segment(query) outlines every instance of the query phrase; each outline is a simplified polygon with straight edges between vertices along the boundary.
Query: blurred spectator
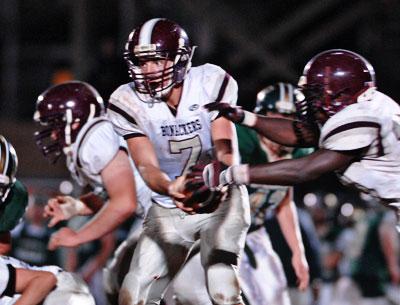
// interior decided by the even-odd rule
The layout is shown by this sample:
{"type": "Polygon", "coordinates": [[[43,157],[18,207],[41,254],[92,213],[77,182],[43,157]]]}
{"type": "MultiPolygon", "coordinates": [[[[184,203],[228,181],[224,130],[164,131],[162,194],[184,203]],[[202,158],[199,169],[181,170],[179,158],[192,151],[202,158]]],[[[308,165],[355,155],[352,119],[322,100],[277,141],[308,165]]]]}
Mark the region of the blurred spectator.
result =
{"type": "Polygon", "coordinates": [[[335,215],[331,209],[318,203],[310,209],[321,245],[320,251],[322,267],[321,280],[322,280],[319,293],[318,304],[321,305],[330,305],[332,299],[334,294],[334,289],[336,281],[338,278],[338,268],[342,253],[338,248],[336,241],[341,231],[341,227],[336,223],[334,224],[335,215]]]}
{"type": "Polygon", "coordinates": [[[291,263],[291,252],[278,224],[276,217],[269,218],[265,223],[265,226],[270,236],[271,242],[274,249],[277,253],[282,262],[287,282],[290,300],[292,305],[308,305],[315,304],[318,298],[319,284],[320,284],[322,268],[320,254],[320,243],[312,218],[306,210],[302,208],[297,208],[299,223],[307,260],[310,272],[310,287],[305,291],[299,291],[297,288],[297,279],[291,263]]]}
{"type": "Polygon", "coordinates": [[[13,246],[11,254],[12,256],[25,262],[36,266],[53,265],[60,265],[60,261],[58,253],[47,250],[47,246],[52,230],[47,227],[46,221],[43,217],[43,210],[48,198],[42,191],[29,196],[29,204],[24,219],[12,232],[13,242],[13,246]]]}
{"type": "MultiPolygon", "coordinates": [[[[395,229],[396,220],[395,215],[392,211],[380,209],[378,212],[367,215],[367,220],[366,229],[363,235],[359,236],[362,241],[361,251],[354,261],[352,267],[351,276],[360,290],[361,294],[360,305],[374,304],[375,305],[389,305],[390,301],[386,297],[386,287],[388,283],[398,287],[400,283],[399,239],[395,229]]],[[[396,302],[400,304],[400,293],[396,302]]]]}
{"type": "MultiPolygon", "coordinates": [[[[98,240],[84,244],[74,249],[67,249],[66,264],[65,269],[70,272],[76,272],[88,283],[90,290],[94,297],[97,305],[107,305],[106,297],[103,286],[102,270],[115,248],[115,238],[114,233],[109,233],[98,240]]],[[[84,225],[88,221],[89,217],[78,216],[79,217],[72,218],[69,222],[67,226],[75,230],[84,225]]]]}

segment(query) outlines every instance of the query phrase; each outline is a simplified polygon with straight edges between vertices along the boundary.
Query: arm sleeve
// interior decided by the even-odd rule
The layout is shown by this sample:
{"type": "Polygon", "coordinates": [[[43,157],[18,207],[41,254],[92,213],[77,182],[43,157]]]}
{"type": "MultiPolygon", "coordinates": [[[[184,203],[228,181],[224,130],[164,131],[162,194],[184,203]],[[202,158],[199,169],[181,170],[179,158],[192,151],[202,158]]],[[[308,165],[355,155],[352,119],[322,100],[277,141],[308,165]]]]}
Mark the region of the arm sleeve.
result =
{"type": "Polygon", "coordinates": [[[98,125],[95,129],[90,132],[90,136],[88,136],[79,144],[82,145],[78,148],[80,164],[84,171],[86,171],[91,174],[100,174],[103,169],[108,165],[117,153],[120,147],[120,138],[114,130],[110,122],[105,122],[98,125]]]}
{"type": "Polygon", "coordinates": [[[4,296],[8,296],[11,297],[15,294],[16,280],[16,274],[15,269],[12,265],[8,264],[4,264],[6,263],[0,259],[0,275],[1,273],[0,280],[0,297],[4,296]]]}
{"type": "Polygon", "coordinates": [[[142,136],[146,134],[140,127],[135,117],[135,113],[140,111],[136,102],[129,91],[132,91],[128,85],[126,85],[117,89],[111,96],[109,100],[107,111],[107,115],[114,127],[117,133],[126,139],[133,136],[142,136]]]}
{"type": "Polygon", "coordinates": [[[321,130],[320,147],[331,150],[344,151],[359,149],[371,145],[379,133],[380,125],[377,121],[370,117],[360,114],[356,112],[350,113],[343,111],[343,113],[339,112],[328,120],[321,130]]]}
{"type": "MultiPolygon", "coordinates": [[[[221,102],[228,103],[232,105],[236,105],[237,101],[238,93],[238,87],[237,83],[233,77],[231,76],[221,68],[218,66],[210,64],[206,64],[204,67],[204,78],[203,83],[208,96],[209,97],[207,103],[216,102],[221,102]]],[[[211,120],[215,120],[218,116],[218,111],[213,111],[209,114],[211,120]]]]}

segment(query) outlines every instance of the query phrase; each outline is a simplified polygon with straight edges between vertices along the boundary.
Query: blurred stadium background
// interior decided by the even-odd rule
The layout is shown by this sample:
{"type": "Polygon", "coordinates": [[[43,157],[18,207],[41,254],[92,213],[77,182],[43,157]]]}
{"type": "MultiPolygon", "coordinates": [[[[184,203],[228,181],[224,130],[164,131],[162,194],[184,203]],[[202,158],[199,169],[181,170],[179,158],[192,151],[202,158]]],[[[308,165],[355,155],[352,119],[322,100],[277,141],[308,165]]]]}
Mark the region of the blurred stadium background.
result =
{"type": "Polygon", "coordinates": [[[33,145],[32,135],[32,117],[37,95],[53,83],[72,78],[88,81],[97,87],[105,100],[118,85],[129,80],[121,54],[128,34],[139,23],[149,18],[163,16],[174,20],[181,24],[188,32],[193,44],[198,45],[194,58],[194,64],[208,62],[220,65],[238,80],[240,91],[239,103],[250,110],[254,104],[256,93],[265,86],[277,81],[288,81],[296,83],[307,60],[320,51],[330,48],[345,48],[358,52],[368,58],[376,69],[379,88],[396,99],[400,100],[400,73],[397,65],[400,48],[400,2],[395,0],[359,0],[353,1],[339,0],[219,1],[203,0],[195,1],[177,0],[165,1],[113,0],[52,0],[2,0],[0,6],[1,25],[0,48],[0,80],[1,84],[0,101],[1,130],[15,145],[20,157],[21,164],[19,174],[23,176],[43,176],[62,177],[66,175],[61,164],[57,167],[48,167],[33,145]]]}
{"type": "MultiPolygon", "coordinates": [[[[0,0],[1,27],[0,46],[0,130],[15,146],[20,160],[19,177],[34,192],[45,189],[48,194],[58,191],[61,184],[65,193],[73,191],[64,162],[60,161],[53,167],[40,154],[34,143],[32,135],[35,129],[32,119],[37,96],[50,85],[71,79],[87,80],[98,89],[105,101],[113,90],[123,83],[129,81],[126,66],[122,59],[123,48],[129,32],[141,22],[154,17],[166,17],[179,23],[186,29],[193,44],[198,46],[194,58],[194,65],[210,62],[221,66],[237,80],[239,85],[239,104],[248,109],[252,109],[258,91],[270,84],[280,81],[296,83],[306,62],[320,51],[332,48],[344,48],[360,53],[370,61],[376,69],[378,88],[400,102],[400,71],[399,67],[400,41],[400,0],[273,0],[231,1],[193,0],[113,0],[0,0]]],[[[315,182],[297,187],[297,203],[308,207],[321,206],[331,213],[324,220],[336,222],[342,217],[351,217],[358,206],[365,207],[365,200],[357,193],[342,188],[333,176],[329,175],[315,182]]]]}

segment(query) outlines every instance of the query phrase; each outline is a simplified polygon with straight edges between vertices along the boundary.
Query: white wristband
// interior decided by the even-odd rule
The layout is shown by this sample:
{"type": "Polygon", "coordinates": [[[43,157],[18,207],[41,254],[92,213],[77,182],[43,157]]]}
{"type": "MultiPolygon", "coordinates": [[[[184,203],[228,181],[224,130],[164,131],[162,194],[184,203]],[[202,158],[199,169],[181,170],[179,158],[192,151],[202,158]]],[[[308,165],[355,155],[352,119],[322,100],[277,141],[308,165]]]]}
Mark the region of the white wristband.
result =
{"type": "Polygon", "coordinates": [[[249,165],[247,164],[244,164],[240,165],[235,165],[231,166],[226,170],[222,173],[224,173],[224,179],[226,184],[248,184],[249,182],[249,165]]]}
{"type": "Polygon", "coordinates": [[[86,206],[81,200],[69,196],[65,196],[62,198],[66,201],[65,202],[60,204],[60,208],[64,215],[66,219],[69,219],[74,216],[79,215],[85,210],[86,206]]]}
{"type": "Polygon", "coordinates": [[[244,111],[244,118],[241,124],[246,126],[251,127],[255,126],[257,119],[257,115],[253,113],[248,111],[244,111]]]}

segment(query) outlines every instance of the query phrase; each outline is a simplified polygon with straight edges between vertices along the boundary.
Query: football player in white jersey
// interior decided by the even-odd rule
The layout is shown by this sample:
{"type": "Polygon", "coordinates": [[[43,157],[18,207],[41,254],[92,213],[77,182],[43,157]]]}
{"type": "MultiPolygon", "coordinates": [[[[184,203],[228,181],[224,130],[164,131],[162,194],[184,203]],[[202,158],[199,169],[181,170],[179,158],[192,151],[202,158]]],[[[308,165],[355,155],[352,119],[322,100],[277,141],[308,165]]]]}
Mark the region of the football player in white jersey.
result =
{"type": "Polygon", "coordinates": [[[1,274],[0,281],[0,305],[34,305],[38,304],[49,305],[95,305],[94,299],[90,292],[88,287],[82,279],[71,273],[67,272],[56,266],[44,266],[40,267],[32,266],[14,258],[5,256],[0,256],[0,270],[1,274]]]}
{"type": "MultiPolygon", "coordinates": [[[[38,97],[35,119],[46,127],[35,134],[37,143],[45,155],[56,159],[63,151],[67,158],[67,165],[73,178],[82,186],[90,185],[94,192],[83,195],[79,200],[65,195],[50,199],[45,209],[45,215],[51,218],[49,225],[53,226],[60,221],[68,219],[76,215],[85,215],[97,213],[93,219],[76,232],[66,227],[53,234],[49,246],[52,250],[60,246],[73,247],[99,238],[112,231],[135,212],[137,221],[134,222],[140,223],[150,203],[151,192],[147,187],[134,167],[128,154],[124,140],[116,134],[111,124],[104,115],[103,102],[97,91],[91,86],[85,82],[72,81],[51,87],[38,97]]],[[[103,275],[107,294],[111,297],[118,291],[118,284],[114,275],[114,267],[108,265],[103,275]]],[[[114,262],[123,253],[119,250],[115,252],[114,262]]],[[[134,232],[127,239],[135,239],[134,232]]],[[[141,225],[134,227],[140,230],[141,225]]]]}
{"type": "MultiPolygon", "coordinates": [[[[147,21],[132,31],[127,42],[125,56],[133,82],[121,86],[111,95],[107,113],[115,128],[126,140],[133,159],[144,180],[154,192],[151,206],[145,219],[143,229],[130,266],[134,271],[128,273],[124,280],[119,299],[121,305],[146,304],[159,304],[162,295],[168,284],[181,267],[196,240],[200,240],[201,261],[204,267],[209,295],[215,304],[241,304],[240,287],[236,272],[238,257],[244,246],[245,236],[250,223],[248,195],[244,186],[230,186],[225,200],[214,206],[215,211],[208,213],[195,213],[194,209],[181,204],[186,197],[183,192],[186,173],[190,167],[203,158],[214,148],[219,161],[227,165],[239,164],[235,130],[232,123],[214,113],[208,113],[202,109],[203,105],[212,101],[224,101],[235,104],[237,97],[237,85],[234,79],[218,66],[208,64],[191,68],[191,60],[194,49],[190,44],[186,32],[177,24],[169,20],[156,18],[147,21]]],[[[207,189],[203,192],[214,194],[218,191],[207,189]]]]}
{"type": "MultiPolygon", "coordinates": [[[[374,69],[368,61],[358,54],[347,50],[333,49],[317,54],[306,65],[299,83],[298,112],[302,120],[289,120],[268,118],[238,109],[226,104],[211,104],[206,107],[211,111],[220,110],[220,114],[234,121],[251,127],[261,134],[281,144],[291,146],[319,146],[318,150],[306,157],[294,160],[287,160],[249,168],[246,164],[229,168],[221,178],[236,183],[258,183],[291,185],[314,179],[325,173],[335,171],[344,184],[351,185],[378,198],[382,204],[395,209],[400,217],[400,106],[389,97],[376,89],[374,69]]],[[[400,221],[397,228],[400,230],[400,221]]]]}
{"type": "MultiPolygon", "coordinates": [[[[298,222],[296,209],[293,201],[291,188],[286,186],[274,186],[252,185],[250,199],[252,223],[246,238],[246,246],[239,265],[239,275],[246,304],[251,305],[265,304],[274,305],[286,305],[291,304],[288,293],[286,280],[282,264],[279,257],[272,247],[269,235],[264,226],[266,214],[275,213],[284,236],[292,252],[292,264],[298,279],[298,287],[301,292],[307,288],[309,279],[308,266],[306,259],[298,222]]],[[[205,286],[204,271],[201,266],[199,255],[197,254],[188,261],[174,280],[173,287],[177,303],[181,305],[212,305],[205,286]],[[199,275],[194,278],[192,274],[199,275]]],[[[293,149],[284,147],[257,135],[252,129],[240,126],[236,126],[240,151],[243,160],[251,160],[252,164],[256,164],[291,158],[291,153],[293,149]]],[[[295,110],[293,87],[291,84],[279,83],[263,89],[257,96],[256,113],[277,117],[293,117],[295,110]]]]}
{"type": "MultiPolygon", "coordinates": [[[[49,244],[49,248],[54,249],[60,246],[73,247],[99,238],[110,232],[136,212],[136,180],[140,184],[140,176],[135,180],[134,173],[127,151],[123,143],[104,114],[103,100],[95,89],[87,83],[76,81],[71,81],[51,87],[38,97],[34,119],[42,125],[44,129],[35,133],[36,142],[44,154],[53,159],[58,158],[63,152],[66,156],[67,166],[74,180],[82,186],[90,186],[93,191],[77,199],[67,196],[61,196],[51,199],[45,209],[45,214],[51,218],[50,226],[60,221],[76,215],[90,215],[98,211],[94,218],[76,232],[68,228],[63,228],[53,235],[49,244]],[[57,213],[60,207],[63,213],[57,213]]],[[[139,187],[139,194],[143,190],[139,187]]]]}

